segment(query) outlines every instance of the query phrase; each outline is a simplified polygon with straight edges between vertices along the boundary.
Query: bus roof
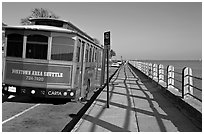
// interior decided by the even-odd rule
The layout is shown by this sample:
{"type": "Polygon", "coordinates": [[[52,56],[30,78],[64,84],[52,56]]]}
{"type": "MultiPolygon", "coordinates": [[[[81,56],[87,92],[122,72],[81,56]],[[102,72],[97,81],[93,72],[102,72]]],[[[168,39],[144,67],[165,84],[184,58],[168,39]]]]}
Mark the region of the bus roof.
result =
{"type": "Polygon", "coordinates": [[[43,18],[39,17],[41,18],[29,18],[29,21],[34,22],[42,20],[47,21],[56,21],[64,23],[70,23],[68,21],[54,18],[43,18]]]}
{"type": "MultiPolygon", "coordinates": [[[[80,33],[81,34],[85,36],[88,36],[86,37],[93,41],[93,38],[83,31],[73,24],[71,22],[64,20],[53,18],[31,18],[28,20],[35,23],[38,22],[49,22],[53,23],[56,27],[59,27],[67,29],[73,30],[80,33]],[[64,25],[68,25],[70,27],[65,28],[64,25]]],[[[41,24],[36,24],[39,25],[41,24]]]]}
{"type": "Polygon", "coordinates": [[[56,27],[52,26],[38,25],[25,25],[21,26],[6,26],[3,28],[14,29],[25,29],[29,30],[27,29],[32,30],[40,30],[51,31],[62,32],[66,32],[77,33],[75,31],[67,29],[56,27]]]}

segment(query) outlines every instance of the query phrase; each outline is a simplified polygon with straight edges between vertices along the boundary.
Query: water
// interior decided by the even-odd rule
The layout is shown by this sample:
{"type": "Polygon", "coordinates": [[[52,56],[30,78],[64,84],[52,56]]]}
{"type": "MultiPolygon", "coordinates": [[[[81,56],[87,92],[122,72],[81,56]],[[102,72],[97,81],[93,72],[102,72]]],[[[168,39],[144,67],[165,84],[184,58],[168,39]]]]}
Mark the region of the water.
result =
{"type": "MultiPolygon", "coordinates": [[[[197,77],[202,78],[202,61],[196,60],[147,60],[149,61],[145,60],[147,61],[142,61],[145,62],[154,64],[160,64],[164,65],[165,70],[169,64],[170,65],[174,66],[175,72],[182,73],[182,69],[185,67],[188,67],[192,69],[192,74],[197,77]]],[[[202,80],[200,80],[193,78],[193,85],[198,88],[202,90],[202,80]]],[[[202,99],[202,91],[197,90],[199,89],[194,88],[193,91],[194,93],[193,94],[200,99],[202,99]]],[[[177,81],[175,81],[175,86],[179,89],[181,89],[181,83],[177,81]]],[[[181,80],[181,75],[175,73],[175,79],[180,80],[181,80]]]]}
{"type": "Polygon", "coordinates": [[[143,61],[146,62],[154,63],[159,64],[163,64],[166,68],[169,64],[170,65],[174,66],[175,70],[175,71],[180,72],[181,72],[184,67],[188,67],[192,68],[193,74],[193,76],[196,76],[202,78],[202,61],[196,60],[151,60],[149,61],[143,61]]]}

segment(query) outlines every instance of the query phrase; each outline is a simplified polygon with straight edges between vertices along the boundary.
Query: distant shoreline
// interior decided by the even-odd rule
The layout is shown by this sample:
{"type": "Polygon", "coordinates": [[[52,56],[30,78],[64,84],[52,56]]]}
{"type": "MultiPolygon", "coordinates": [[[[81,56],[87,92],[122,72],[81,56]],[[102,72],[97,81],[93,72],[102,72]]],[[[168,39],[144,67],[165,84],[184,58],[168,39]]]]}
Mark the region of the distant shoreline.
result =
{"type": "Polygon", "coordinates": [[[169,60],[136,60],[139,61],[202,61],[202,59],[198,60],[200,59],[190,60],[179,60],[181,59],[177,60],[167,59],[169,60]]]}

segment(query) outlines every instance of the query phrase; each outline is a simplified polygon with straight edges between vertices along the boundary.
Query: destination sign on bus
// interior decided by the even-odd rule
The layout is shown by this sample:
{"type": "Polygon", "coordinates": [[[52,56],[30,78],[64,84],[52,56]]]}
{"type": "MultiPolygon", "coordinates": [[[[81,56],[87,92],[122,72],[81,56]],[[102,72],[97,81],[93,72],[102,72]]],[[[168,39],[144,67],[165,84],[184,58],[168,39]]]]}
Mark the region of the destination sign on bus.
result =
{"type": "Polygon", "coordinates": [[[65,83],[69,85],[71,82],[71,66],[59,66],[44,64],[35,64],[23,63],[7,62],[6,67],[6,80],[13,80],[21,82],[24,81],[34,81],[38,82],[55,83],[65,83]]]}
{"type": "Polygon", "coordinates": [[[57,72],[48,72],[38,71],[24,70],[12,69],[12,74],[27,75],[37,76],[52,77],[63,77],[63,73],[57,72]]]}

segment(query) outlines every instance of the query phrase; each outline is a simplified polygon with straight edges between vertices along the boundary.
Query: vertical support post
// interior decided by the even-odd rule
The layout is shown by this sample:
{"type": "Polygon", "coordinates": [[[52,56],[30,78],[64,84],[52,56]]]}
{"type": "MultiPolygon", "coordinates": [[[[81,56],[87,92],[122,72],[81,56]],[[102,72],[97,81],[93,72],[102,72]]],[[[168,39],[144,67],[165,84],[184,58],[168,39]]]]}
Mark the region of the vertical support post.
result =
{"type": "Polygon", "coordinates": [[[158,84],[160,80],[160,78],[161,69],[160,66],[161,64],[158,64],[158,68],[157,72],[158,84]]]}
{"type": "Polygon", "coordinates": [[[149,78],[151,78],[152,70],[152,63],[149,63],[148,67],[149,66],[148,72],[149,70],[149,78]]]}
{"type": "Polygon", "coordinates": [[[169,69],[169,65],[167,66],[166,77],[166,87],[168,90],[168,79],[169,69]]]}
{"type": "Polygon", "coordinates": [[[107,59],[107,108],[109,108],[109,49],[107,47],[107,57],[106,55],[107,59]]]}
{"type": "Polygon", "coordinates": [[[157,64],[153,64],[153,78],[151,78],[155,81],[157,81],[158,73],[158,65],[157,64]]]}
{"type": "Polygon", "coordinates": [[[182,97],[184,100],[184,77],[185,79],[184,74],[185,68],[183,68],[182,71],[182,97]]]}
{"type": "Polygon", "coordinates": [[[3,68],[2,73],[3,71],[2,76],[2,81],[4,81],[5,77],[5,60],[6,62],[5,58],[7,54],[7,43],[8,39],[6,35],[5,38],[4,51],[3,49],[4,54],[2,56],[2,70],[3,68]]]}
{"type": "Polygon", "coordinates": [[[154,68],[153,64],[154,65],[152,62],[151,67],[151,78],[153,79],[154,68]]]}
{"type": "Polygon", "coordinates": [[[104,47],[102,55],[102,64],[101,77],[101,88],[103,84],[104,86],[105,73],[105,56],[106,58],[105,53],[106,55],[105,51],[106,51],[104,47]]]}
{"type": "Polygon", "coordinates": [[[174,88],[174,67],[170,65],[168,68],[168,88],[173,88],[177,90],[179,89],[174,88]]]}
{"type": "Polygon", "coordinates": [[[159,82],[159,74],[160,68],[158,67],[160,67],[158,63],[157,65],[157,85],[159,82]]]}
{"type": "Polygon", "coordinates": [[[165,81],[164,78],[164,66],[161,64],[159,64],[159,66],[158,71],[159,69],[158,74],[159,82],[164,82],[165,81]]]}
{"type": "Polygon", "coordinates": [[[183,89],[182,97],[185,99],[189,98],[189,96],[190,98],[192,94],[193,96],[193,86],[192,88],[193,84],[193,78],[191,77],[192,75],[192,69],[188,67],[185,67],[182,72],[183,74],[183,80],[182,85],[183,83],[183,87],[182,91],[183,89]]]}
{"type": "MultiPolygon", "coordinates": [[[[23,40],[23,59],[26,58],[26,48],[27,36],[24,35],[23,40]]],[[[48,50],[47,54],[49,54],[49,51],[50,41],[52,38],[53,37],[49,37],[48,42],[48,50]]],[[[48,58],[49,61],[49,55],[47,56],[48,58]]],[[[50,50],[50,52],[51,52],[51,51],[50,50]]]]}
{"type": "Polygon", "coordinates": [[[106,52],[107,56],[107,83],[106,81],[107,85],[107,108],[109,108],[109,57],[110,43],[110,31],[106,32],[104,34],[104,46],[107,51],[106,50],[107,54],[106,52]]]}

